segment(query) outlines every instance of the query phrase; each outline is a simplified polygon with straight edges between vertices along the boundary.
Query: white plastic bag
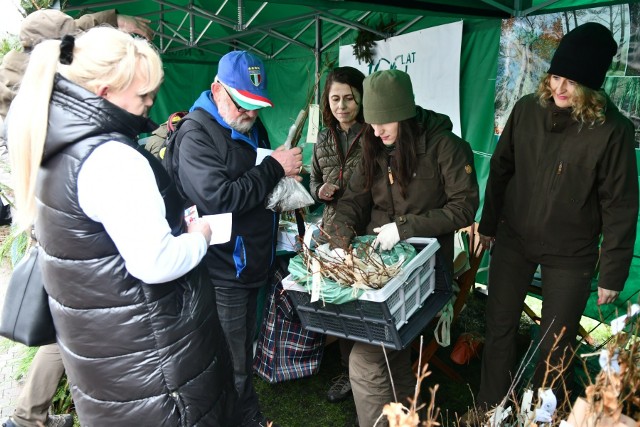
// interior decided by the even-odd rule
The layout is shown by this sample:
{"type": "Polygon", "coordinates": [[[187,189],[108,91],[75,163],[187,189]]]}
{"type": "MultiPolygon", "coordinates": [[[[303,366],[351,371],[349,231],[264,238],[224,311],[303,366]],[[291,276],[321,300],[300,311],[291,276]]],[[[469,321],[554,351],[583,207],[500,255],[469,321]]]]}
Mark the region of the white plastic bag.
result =
{"type": "Polygon", "coordinates": [[[272,192],[267,196],[266,203],[266,207],[276,212],[283,212],[297,209],[312,205],[314,202],[313,198],[302,184],[292,177],[283,177],[278,183],[272,192]]]}
{"type": "MultiPolygon", "coordinates": [[[[309,206],[314,203],[313,198],[302,184],[292,177],[284,177],[278,183],[271,193],[267,196],[265,204],[267,208],[277,212],[281,212],[293,210],[309,206]]],[[[301,126],[306,118],[306,111],[301,109],[294,123],[290,128],[286,139],[283,145],[285,149],[290,149],[296,132],[297,128],[301,126]]]]}

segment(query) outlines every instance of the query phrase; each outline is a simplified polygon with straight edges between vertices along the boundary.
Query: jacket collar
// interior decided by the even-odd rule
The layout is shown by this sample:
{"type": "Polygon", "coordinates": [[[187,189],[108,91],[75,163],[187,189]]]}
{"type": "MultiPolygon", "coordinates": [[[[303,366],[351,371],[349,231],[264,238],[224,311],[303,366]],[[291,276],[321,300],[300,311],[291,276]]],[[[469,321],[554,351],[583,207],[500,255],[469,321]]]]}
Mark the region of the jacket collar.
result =
{"type": "Polygon", "coordinates": [[[49,108],[49,116],[47,133],[43,158],[43,162],[67,147],[90,137],[109,134],[113,134],[113,139],[126,140],[131,143],[140,133],[154,131],[158,126],[148,118],[132,114],[101,97],[61,76],[60,74],[56,74],[49,108]]]}

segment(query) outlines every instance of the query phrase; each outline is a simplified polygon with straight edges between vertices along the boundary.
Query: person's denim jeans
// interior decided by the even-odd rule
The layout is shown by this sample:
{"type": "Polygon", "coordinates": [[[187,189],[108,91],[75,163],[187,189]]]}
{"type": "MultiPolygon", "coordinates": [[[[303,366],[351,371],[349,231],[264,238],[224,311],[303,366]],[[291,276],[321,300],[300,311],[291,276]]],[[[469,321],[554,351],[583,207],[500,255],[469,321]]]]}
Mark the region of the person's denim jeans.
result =
{"type": "Polygon", "coordinates": [[[257,299],[260,288],[245,289],[241,288],[216,287],[216,296],[218,316],[230,350],[234,369],[234,381],[239,396],[238,400],[239,412],[242,413],[244,423],[252,419],[260,411],[258,398],[253,385],[253,373],[252,369],[253,359],[253,343],[256,327],[256,319],[257,299]]]}

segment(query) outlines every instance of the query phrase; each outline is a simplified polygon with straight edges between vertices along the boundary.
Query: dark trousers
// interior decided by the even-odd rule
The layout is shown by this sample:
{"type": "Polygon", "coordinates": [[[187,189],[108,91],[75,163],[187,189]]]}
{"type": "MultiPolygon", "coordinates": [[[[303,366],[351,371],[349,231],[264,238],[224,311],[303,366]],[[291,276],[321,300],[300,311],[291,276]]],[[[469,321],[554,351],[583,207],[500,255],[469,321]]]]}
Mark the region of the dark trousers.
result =
{"type": "Polygon", "coordinates": [[[341,360],[341,364],[344,369],[348,372],[349,366],[349,358],[350,354],[355,342],[354,341],[342,338],[339,338],[338,341],[340,352],[341,360]]]}
{"type": "Polygon", "coordinates": [[[216,304],[221,326],[229,347],[233,363],[235,387],[238,393],[238,406],[243,418],[242,423],[250,421],[259,411],[258,397],[253,385],[253,373],[252,369],[253,359],[253,341],[256,329],[256,310],[259,288],[251,289],[216,287],[216,304]]]}
{"type": "MultiPolygon", "coordinates": [[[[489,273],[489,293],[486,310],[486,335],[482,360],[480,389],[476,402],[477,406],[484,409],[498,405],[507,394],[516,372],[516,336],[527,290],[532,280],[539,263],[527,258],[522,251],[512,249],[513,246],[501,244],[499,236],[492,255],[489,273]]],[[[591,279],[596,265],[569,267],[557,267],[541,264],[543,298],[540,330],[541,340],[539,349],[540,355],[533,379],[534,392],[540,386],[549,387],[553,378],[558,373],[549,372],[546,365],[548,356],[552,366],[557,366],[564,359],[565,367],[573,355],[573,347],[579,326],[579,322],[585,307],[590,291],[591,279]],[[557,347],[550,356],[556,337],[564,327],[566,329],[557,343],[557,347]]],[[[562,401],[562,381],[555,381],[554,388],[559,405],[562,401]]],[[[571,369],[566,369],[564,376],[567,386],[572,378],[570,374],[571,369]]]]}

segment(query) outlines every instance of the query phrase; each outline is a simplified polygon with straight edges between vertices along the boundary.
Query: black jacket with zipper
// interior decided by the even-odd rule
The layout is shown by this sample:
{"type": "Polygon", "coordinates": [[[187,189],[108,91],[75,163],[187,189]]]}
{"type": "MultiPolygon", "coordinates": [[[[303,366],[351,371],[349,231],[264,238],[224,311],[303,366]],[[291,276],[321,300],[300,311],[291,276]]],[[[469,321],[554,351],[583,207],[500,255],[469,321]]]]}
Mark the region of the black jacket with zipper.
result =
{"type": "MultiPolygon", "coordinates": [[[[207,122],[201,123],[197,120],[190,120],[180,127],[176,136],[177,146],[174,153],[173,166],[178,171],[176,180],[179,190],[187,199],[187,206],[195,204],[200,215],[232,213],[232,223],[231,238],[229,242],[210,246],[205,258],[211,279],[217,286],[254,288],[264,285],[270,276],[275,257],[275,248],[279,215],[265,207],[265,200],[284,175],[283,167],[272,156],[267,156],[259,165],[255,164],[257,156],[256,149],[244,141],[232,139],[231,130],[219,124],[211,114],[206,112],[200,116],[207,122]]],[[[270,148],[266,130],[258,119],[256,123],[259,148],[270,148]]]]}

